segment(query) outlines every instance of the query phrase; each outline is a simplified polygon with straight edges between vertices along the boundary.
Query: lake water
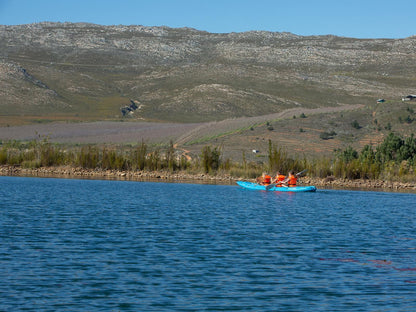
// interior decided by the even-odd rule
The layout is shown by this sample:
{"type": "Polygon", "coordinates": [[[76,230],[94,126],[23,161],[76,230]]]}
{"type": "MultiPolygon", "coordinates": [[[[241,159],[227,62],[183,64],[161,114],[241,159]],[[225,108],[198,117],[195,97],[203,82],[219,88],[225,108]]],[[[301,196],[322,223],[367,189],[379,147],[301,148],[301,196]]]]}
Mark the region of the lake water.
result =
{"type": "Polygon", "coordinates": [[[416,311],[416,194],[329,190],[319,190],[315,193],[281,193],[250,191],[236,186],[110,181],[0,177],[0,311],[416,311]]]}

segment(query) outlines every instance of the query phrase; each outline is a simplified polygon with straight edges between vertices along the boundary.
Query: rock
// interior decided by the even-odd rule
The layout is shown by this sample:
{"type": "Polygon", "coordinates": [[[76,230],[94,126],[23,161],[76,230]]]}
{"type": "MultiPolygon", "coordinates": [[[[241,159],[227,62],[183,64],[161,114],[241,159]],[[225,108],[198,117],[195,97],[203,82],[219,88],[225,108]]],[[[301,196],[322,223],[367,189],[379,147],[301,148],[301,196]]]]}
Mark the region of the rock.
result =
{"type": "Polygon", "coordinates": [[[324,181],[326,183],[335,181],[335,177],[333,176],[329,176],[325,178],[324,181]]]}

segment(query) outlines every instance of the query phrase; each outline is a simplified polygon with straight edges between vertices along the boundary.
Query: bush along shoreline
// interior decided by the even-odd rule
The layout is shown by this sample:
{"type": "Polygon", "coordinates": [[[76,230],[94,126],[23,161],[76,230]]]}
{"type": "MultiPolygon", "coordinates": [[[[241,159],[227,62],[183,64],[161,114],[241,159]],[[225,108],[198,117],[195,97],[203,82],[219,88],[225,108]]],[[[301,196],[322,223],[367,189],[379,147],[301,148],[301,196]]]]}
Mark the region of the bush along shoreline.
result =
{"type": "Polygon", "coordinates": [[[416,189],[416,141],[413,134],[405,139],[391,132],[380,145],[375,147],[367,145],[359,152],[350,147],[344,150],[337,150],[332,157],[307,159],[290,157],[285,149],[269,141],[268,159],[263,163],[246,162],[244,152],[241,163],[223,158],[220,147],[204,146],[201,153],[192,159],[188,158],[175,148],[172,142],[164,148],[150,146],[143,142],[134,147],[128,146],[102,146],[97,145],[69,146],[50,143],[46,137],[29,142],[9,141],[0,143],[0,175],[23,176],[91,177],[96,178],[142,180],[183,180],[233,184],[237,180],[247,180],[252,181],[264,171],[274,174],[277,170],[284,173],[293,170],[299,172],[307,168],[307,176],[300,179],[300,184],[328,187],[407,189],[416,189]]]}

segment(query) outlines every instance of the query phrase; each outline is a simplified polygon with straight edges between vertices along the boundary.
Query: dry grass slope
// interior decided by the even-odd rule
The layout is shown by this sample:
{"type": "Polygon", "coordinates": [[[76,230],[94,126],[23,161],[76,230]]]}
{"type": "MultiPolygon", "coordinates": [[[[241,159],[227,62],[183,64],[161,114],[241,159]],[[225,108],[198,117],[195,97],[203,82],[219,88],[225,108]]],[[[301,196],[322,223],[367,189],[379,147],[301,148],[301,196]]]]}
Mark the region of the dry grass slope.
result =
{"type": "MultiPolygon", "coordinates": [[[[78,143],[134,143],[143,139],[160,145],[172,140],[196,155],[204,144],[221,145],[225,155],[238,157],[254,148],[264,151],[269,138],[295,153],[319,155],[331,153],[335,149],[350,146],[360,148],[366,144],[377,144],[390,130],[406,135],[415,132],[416,118],[414,104],[401,102],[402,95],[415,94],[416,72],[416,37],[401,39],[359,39],[330,36],[314,36],[304,37],[286,33],[258,32],[215,34],[189,29],[175,29],[164,27],[122,26],[105,26],[81,23],[39,23],[30,25],[0,26],[0,128],[0,139],[14,138],[31,139],[38,131],[56,141],[78,143]],[[120,109],[133,99],[140,107],[126,118],[122,116],[120,109]],[[318,137],[324,132],[336,132],[332,139],[323,140],[318,137]],[[138,123],[100,123],[95,121],[130,121],[138,123]],[[351,128],[352,121],[359,122],[360,129],[351,128]],[[24,124],[33,124],[28,128],[12,128],[24,124]],[[386,99],[385,103],[375,104],[378,98],[386,99]],[[75,125],[67,122],[90,122],[75,125]]],[[[250,155],[255,160],[261,159],[261,155],[250,155]]]]}

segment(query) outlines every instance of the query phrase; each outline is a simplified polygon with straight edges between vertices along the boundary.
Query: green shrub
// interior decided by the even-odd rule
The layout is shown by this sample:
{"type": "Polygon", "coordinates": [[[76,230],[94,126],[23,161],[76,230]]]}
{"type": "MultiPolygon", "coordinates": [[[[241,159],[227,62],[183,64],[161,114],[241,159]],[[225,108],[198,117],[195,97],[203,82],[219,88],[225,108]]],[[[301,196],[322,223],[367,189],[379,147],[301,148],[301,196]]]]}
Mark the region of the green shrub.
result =
{"type": "MultiPolygon", "coordinates": [[[[309,168],[308,174],[312,176],[321,177],[332,175],[339,178],[358,179],[356,178],[416,181],[415,173],[416,159],[416,140],[413,134],[405,139],[391,132],[375,149],[367,144],[359,153],[350,146],[343,150],[337,150],[332,157],[324,157],[316,159],[302,159],[290,157],[285,149],[274,144],[269,139],[269,147],[268,154],[255,155],[260,158],[257,162],[248,162],[244,152],[242,163],[236,163],[228,159],[222,162],[220,149],[216,147],[205,146],[201,151],[200,158],[190,162],[182,154],[178,160],[172,141],[165,149],[154,149],[153,151],[143,142],[136,147],[113,148],[93,146],[74,147],[65,151],[62,146],[50,144],[46,139],[41,141],[37,140],[25,143],[16,141],[4,142],[0,148],[0,165],[20,165],[25,168],[37,168],[41,166],[70,165],[91,169],[98,168],[120,170],[154,170],[167,169],[171,171],[186,170],[191,173],[203,172],[213,174],[222,173],[244,178],[254,178],[260,175],[262,171],[268,171],[271,175],[278,171],[285,173],[292,169],[298,172],[309,168]],[[263,158],[268,156],[268,162],[263,158]]],[[[337,135],[334,131],[326,133],[330,136],[337,135]]]]}
{"type": "Polygon", "coordinates": [[[203,171],[206,173],[217,171],[220,165],[220,159],[221,153],[218,147],[213,148],[212,150],[210,146],[206,146],[202,149],[201,158],[201,163],[203,171]]]}
{"type": "Polygon", "coordinates": [[[324,178],[333,174],[331,168],[331,162],[329,158],[322,157],[314,160],[312,162],[308,169],[309,169],[309,174],[317,177],[324,178]]]}
{"type": "Polygon", "coordinates": [[[319,136],[322,140],[328,140],[333,138],[333,137],[330,133],[326,132],[321,132],[319,136]]]}
{"type": "Polygon", "coordinates": [[[358,122],[357,120],[354,120],[351,124],[352,127],[356,129],[360,129],[361,127],[358,122]]]}
{"type": "Polygon", "coordinates": [[[39,160],[24,160],[21,165],[22,165],[23,168],[32,169],[40,168],[41,166],[41,164],[39,160]]]}
{"type": "Polygon", "coordinates": [[[152,171],[159,170],[162,168],[161,161],[161,154],[159,149],[157,149],[148,155],[146,163],[146,168],[152,171]]]}
{"type": "Polygon", "coordinates": [[[97,148],[96,147],[88,146],[84,147],[82,147],[78,153],[76,161],[76,165],[81,167],[83,168],[94,169],[98,167],[99,159],[99,153],[97,148]]]}
{"type": "Polygon", "coordinates": [[[0,151],[0,164],[4,165],[7,164],[8,159],[7,154],[7,149],[3,148],[1,148],[0,151]]]}
{"type": "Polygon", "coordinates": [[[172,171],[176,170],[177,166],[176,160],[175,157],[175,152],[172,141],[170,141],[170,143],[166,151],[165,156],[165,167],[172,171]]]}

